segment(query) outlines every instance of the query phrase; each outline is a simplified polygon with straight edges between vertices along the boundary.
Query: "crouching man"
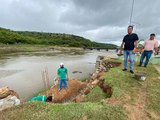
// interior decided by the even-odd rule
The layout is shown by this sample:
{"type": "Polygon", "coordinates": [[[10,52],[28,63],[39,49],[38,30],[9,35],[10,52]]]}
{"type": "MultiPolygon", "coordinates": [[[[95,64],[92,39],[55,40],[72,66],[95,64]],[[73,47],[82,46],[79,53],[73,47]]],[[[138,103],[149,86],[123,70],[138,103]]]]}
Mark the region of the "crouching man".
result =
{"type": "Polygon", "coordinates": [[[53,96],[47,96],[43,95],[45,96],[37,96],[30,99],[29,102],[35,101],[48,102],[52,102],[53,100],[53,96]]]}

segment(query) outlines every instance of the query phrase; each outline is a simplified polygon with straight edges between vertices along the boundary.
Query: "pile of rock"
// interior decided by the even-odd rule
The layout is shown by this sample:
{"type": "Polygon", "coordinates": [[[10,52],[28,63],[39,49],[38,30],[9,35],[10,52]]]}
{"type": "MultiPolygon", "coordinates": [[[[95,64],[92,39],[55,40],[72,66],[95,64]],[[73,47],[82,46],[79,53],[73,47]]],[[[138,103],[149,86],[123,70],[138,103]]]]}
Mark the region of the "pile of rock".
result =
{"type": "Polygon", "coordinates": [[[2,87],[4,88],[0,88],[0,111],[10,107],[12,107],[16,105],[19,105],[20,104],[20,100],[18,95],[15,91],[11,90],[7,87],[2,87]]]}
{"type": "Polygon", "coordinates": [[[74,98],[76,99],[73,99],[73,101],[78,102],[83,102],[84,99],[86,95],[90,93],[92,89],[98,85],[102,90],[104,92],[109,96],[113,95],[112,94],[112,87],[111,87],[104,82],[106,81],[102,78],[100,77],[111,68],[120,66],[121,64],[121,62],[119,62],[113,59],[107,58],[109,57],[102,56],[98,56],[96,62],[96,69],[95,73],[92,74],[90,80],[87,81],[87,87],[81,91],[81,93],[74,98]]]}

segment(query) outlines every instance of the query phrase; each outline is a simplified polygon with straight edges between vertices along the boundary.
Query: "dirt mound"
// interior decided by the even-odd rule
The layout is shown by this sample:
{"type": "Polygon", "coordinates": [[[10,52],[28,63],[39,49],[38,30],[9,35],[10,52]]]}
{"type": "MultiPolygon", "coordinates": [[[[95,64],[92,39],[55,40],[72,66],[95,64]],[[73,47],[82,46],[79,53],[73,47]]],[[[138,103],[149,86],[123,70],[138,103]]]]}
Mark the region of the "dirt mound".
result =
{"type": "Polygon", "coordinates": [[[53,102],[56,103],[61,103],[72,100],[72,98],[73,98],[79,94],[81,90],[82,90],[87,87],[86,83],[80,82],[82,81],[74,80],[70,80],[66,82],[68,83],[68,88],[66,91],[63,87],[62,90],[58,91],[58,85],[55,85],[52,89],[48,91],[48,95],[54,95],[54,99],[53,102]]]}

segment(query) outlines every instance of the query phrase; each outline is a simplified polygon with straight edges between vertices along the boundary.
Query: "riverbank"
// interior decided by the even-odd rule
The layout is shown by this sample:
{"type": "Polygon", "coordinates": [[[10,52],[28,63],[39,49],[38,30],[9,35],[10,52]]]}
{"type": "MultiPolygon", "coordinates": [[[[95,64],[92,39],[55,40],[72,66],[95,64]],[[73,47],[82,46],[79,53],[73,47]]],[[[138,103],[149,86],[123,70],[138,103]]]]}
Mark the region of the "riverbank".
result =
{"type": "Polygon", "coordinates": [[[53,119],[57,120],[81,119],[100,119],[117,120],[115,119],[123,120],[128,119],[133,120],[160,119],[159,103],[160,98],[159,93],[160,95],[159,87],[160,89],[160,81],[159,77],[160,75],[154,67],[153,65],[149,65],[148,68],[141,67],[141,68],[137,67],[137,63],[135,66],[135,72],[143,72],[147,73],[147,77],[146,81],[142,82],[135,79],[133,74],[131,74],[127,71],[128,72],[122,72],[122,63],[121,66],[113,68],[103,74],[100,78],[104,78],[106,84],[112,87],[113,91],[112,95],[109,99],[103,94],[101,89],[98,86],[93,89],[90,94],[87,95],[84,102],[80,103],[55,104],[43,103],[39,102],[27,103],[13,108],[7,109],[1,112],[0,113],[1,118],[5,120],[6,119],[53,119]],[[100,97],[102,99],[96,99],[100,97]],[[18,115],[14,114],[18,112],[18,115]]]}
{"type": "Polygon", "coordinates": [[[55,53],[56,54],[57,52],[57,54],[61,53],[65,54],[63,53],[79,54],[84,54],[85,50],[84,52],[83,48],[67,47],[54,46],[50,45],[36,45],[22,44],[12,45],[0,44],[0,57],[2,57],[6,55],[17,54],[22,54],[22,53],[24,54],[33,53],[34,56],[34,54],[38,55],[36,54],[40,55],[44,53],[43,52],[47,51],[51,51],[55,53]]]}
{"type": "Polygon", "coordinates": [[[74,79],[83,80],[89,77],[95,70],[95,65],[96,59],[98,55],[112,56],[116,56],[116,52],[111,50],[107,51],[103,50],[99,51],[95,50],[86,50],[84,54],[63,53],[63,51],[59,53],[55,53],[56,50],[52,50],[50,51],[46,51],[40,54],[36,52],[30,53],[32,52],[24,53],[15,53],[11,55],[9,54],[3,57],[5,59],[0,59],[0,69],[1,73],[0,80],[0,87],[8,86],[10,88],[14,90],[18,93],[20,97],[23,101],[28,99],[32,97],[36,94],[45,89],[43,80],[42,79],[42,72],[46,69],[48,69],[49,73],[49,79],[51,86],[53,83],[53,81],[57,74],[56,73],[60,63],[63,62],[69,71],[69,77],[71,80],[74,79]]]}

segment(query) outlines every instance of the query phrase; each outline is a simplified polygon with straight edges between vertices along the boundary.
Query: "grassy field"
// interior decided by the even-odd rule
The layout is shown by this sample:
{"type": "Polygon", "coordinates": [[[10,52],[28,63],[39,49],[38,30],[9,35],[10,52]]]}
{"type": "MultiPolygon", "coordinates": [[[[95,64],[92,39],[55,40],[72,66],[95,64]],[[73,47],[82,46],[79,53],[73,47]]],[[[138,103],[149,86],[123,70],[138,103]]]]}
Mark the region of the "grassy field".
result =
{"type": "Polygon", "coordinates": [[[105,82],[113,88],[113,95],[109,98],[97,87],[91,91],[91,93],[86,96],[85,101],[86,102],[80,103],[53,104],[36,102],[32,103],[26,103],[22,105],[11,108],[0,112],[0,116],[2,120],[9,120],[13,119],[20,120],[27,120],[29,119],[40,120],[85,120],[89,119],[96,120],[134,120],[160,120],[160,105],[159,107],[160,99],[160,81],[159,77],[160,75],[152,65],[149,65],[148,68],[141,67],[141,68],[137,67],[137,63],[135,66],[135,72],[140,72],[147,73],[147,78],[145,82],[137,81],[134,77],[134,75],[129,73],[129,71],[123,72],[122,69],[122,65],[119,67],[110,69],[106,74],[101,77],[105,78],[105,82]]]}
{"type": "Polygon", "coordinates": [[[89,103],[91,102],[85,103],[78,103],[80,104],[72,103],[64,105],[56,104],[56,105],[44,103],[36,102],[32,102],[34,103],[27,103],[23,105],[12,108],[7,112],[6,110],[0,113],[1,117],[1,120],[33,120],[57,120],[75,120],[87,118],[85,119],[91,119],[95,120],[100,119],[110,120],[113,118],[114,118],[114,120],[120,119],[118,120],[124,120],[126,117],[123,113],[120,106],[104,105],[101,103],[89,103]]]}
{"type": "Polygon", "coordinates": [[[53,50],[63,51],[63,53],[68,53],[77,52],[75,53],[80,54],[84,53],[84,50],[82,48],[68,47],[53,46],[51,45],[35,45],[23,44],[17,45],[19,44],[15,45],[12,45],[0,44],[0,56],[2,56],[15,53],[21,53],[19,54],[28,52],[32,53],[30,52],[43,52],[53,50]]]}
{"type": "Polygon", "coordinates": [[[159,77],[160,75],[152,65],[151,65],[147,67],[149,68],[139,67],[135,67],[135,72],[142,72],[147,74],[147,80],[143,82],[135,80],[134,76],[128,72],[123,72],[120,68],[116,68],[112,69],[107,73],[106,74],[105,79],[108,84],[113,87],[113,94],[111,99],[113,99],[114,97],[115,102],[119,103],[119,104],[123,105],[126,110],[127,114],[129,118],[134,116],[136,120],[137,119],[145,119],[143,120],[150,119],[160,119],[160,106],[158,105],[160,101],[160,89],[159,91],[160,85],[160,81],[159,77]]]}

